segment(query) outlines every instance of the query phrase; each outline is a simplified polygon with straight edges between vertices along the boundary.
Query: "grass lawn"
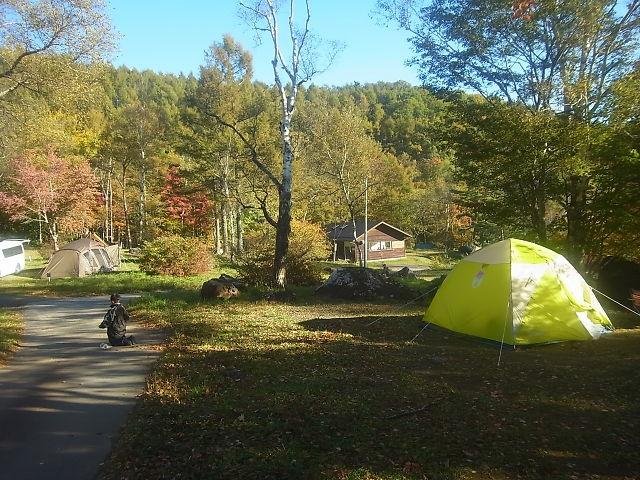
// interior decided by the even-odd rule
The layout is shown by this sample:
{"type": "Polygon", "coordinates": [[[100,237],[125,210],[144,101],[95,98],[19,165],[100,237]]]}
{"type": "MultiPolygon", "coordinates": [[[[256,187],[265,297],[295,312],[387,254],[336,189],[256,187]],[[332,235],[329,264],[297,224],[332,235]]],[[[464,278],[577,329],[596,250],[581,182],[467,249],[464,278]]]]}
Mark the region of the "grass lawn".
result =
{"type": "Polygon", "coordinates": [[[381,265],[384,263],[389,266],[402,266],[407,265],[418,268],[441,270],[446,270],[451,268],[457,261],[457,259],[453,259],[441,251],[419,250],[415,250],[407,249],[405,258],[389,260],[372,261],[373,266],[381,265]]]}
{"type": "MultiPolygon", "coordinates": [[[[260,300],[202,304],[194,296],[147,294],[133,307],[136,318],[161,324],[173,332],[172,338],[103,470],[103,478],[328,479],[636,479],[640,477],[640,329],[619,330],[601,341],[560,344],[502,352],[502,364],[497,366],[499,348],[431,329],[409,342],[421,330],[423,306],[401,311],[396,304],[324,303],[302,298],[289,305],[260,300]]],[[[614,321],[627,327],[637,327],[637,320],[618,312],[614,321]]]]}
{"type": "Polygon", "coordinates": [[[68,278],[54,279],[50,281],[40,278],[41,271],[47,265],[47,260],[42,258],[36,250],[26,250],[27,264],[25,269],[18,274],[0,278],[0,287],[3,294],[32,295],[66,295],[70,296],[85,295],[108,295],[113,292],[124,293],[135,293],[168,290],[182,290],[187,291],[198,290],[203,282],[222,273],[234,274],[235,270],[225,265],[207,274],[183,278],[168,276],[148,275],[140,271],[135,261],[126,256],[119,270],[110,273],[98,274],[82,278],[68,278]]]}
{"type": "MultiPolygon", "coordinates": [[[[408,266],[412,269],[417,276],[424,279],[432,279],[448,272],[454,266],[458,259],[451,257],[440,251],[418,250],[407,249],[406,253],[406,257],[398,259],[369,261],[367,267],[375,269],[382,269],[382,265],[385,264],[393,270],[397,270],[401,267],[408,266]]],[[[323,268],[341,268],[358,267],[357,263],[342,261],[328,261],[322,262],[323,268]]]]}
{"type": "Polygon", "coordinates": [[[0,365],[4,364],[8,358],[17,348],[23,326],[22,318],[18,309],[0,308],[0,365]]]}

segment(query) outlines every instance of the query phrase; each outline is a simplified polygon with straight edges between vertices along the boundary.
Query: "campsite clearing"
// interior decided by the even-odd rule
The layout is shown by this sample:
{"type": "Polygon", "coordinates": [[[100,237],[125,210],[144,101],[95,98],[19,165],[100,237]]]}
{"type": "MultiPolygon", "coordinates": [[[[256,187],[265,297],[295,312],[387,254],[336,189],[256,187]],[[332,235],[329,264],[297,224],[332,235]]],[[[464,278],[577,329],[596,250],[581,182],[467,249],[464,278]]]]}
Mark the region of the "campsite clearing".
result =
{"type": "Polygon", "coordinates": [[[170,276],[148,275],[138,270],[137,264],[126,254],[117,272],[99,273],[81,278],[57,278],[50,281],[41,278],[42,269],[49,263],[35,250],[27,250],[28,257],[26,269],[16,275],[11,275],[0,279],[3,294],[12,295],[49,296],[108,295],[113,292],[124,293],[136,293],[154,291],[162,291],[176,289],[199,289],[202,283],[210,278],[218,276],[222,273],[234,274],[235,270],[228,268],[221,268],[204,275],[193,277],[181,278],[170,276]]]}
{"type": "MultiPolygon", "coordinates": [[[[503,351],[501,367],[497,367],[498,348],[439,330],[426,330],[412,343],[408,342],[421,330],[424,306],[400,311],[397,304],[348,303],[324,304],[303,299],[292,305],[244,300],[203,305],[183,292],[170,295],[146,295],[135,308],[135,315],[171,328],[175,335],[103,470],[103,478],[120,478],[125,471],[128,478],[317,479],[572,479],[637,479],[640,475],[640,376],[640,329],[622,330],[597,341],[573,342],[503,351]]],[[[637,327],[637,319],[616,313],[611,320],[618,326],[637,327]]]]}

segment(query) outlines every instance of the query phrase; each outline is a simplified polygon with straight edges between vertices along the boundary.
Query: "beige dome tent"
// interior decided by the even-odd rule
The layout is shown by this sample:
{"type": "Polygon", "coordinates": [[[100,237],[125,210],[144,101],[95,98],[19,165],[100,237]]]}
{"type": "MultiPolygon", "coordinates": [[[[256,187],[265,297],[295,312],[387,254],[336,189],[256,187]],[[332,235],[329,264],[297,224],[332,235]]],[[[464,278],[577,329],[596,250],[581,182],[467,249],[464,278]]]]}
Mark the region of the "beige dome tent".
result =
{"type": "Polygon", "coordinates": [[[104,241],[97,235],[92,232],[88,238],[98,243],[104,247],[108,255],[111,260],[113,267],[119,267],[121,263],[120,245],[114,244],[109,245],[104,241]]]}
{"type": "Polygon", "coordinates": [[[110,271],[114,268],[114,264],[107,251],[103,242],[88,238],[82,238],[63,246],[60,250],[54,252],[47,266],[43,271],[41,277],[44,278],[83,277],[101,271],[110,271]]]}

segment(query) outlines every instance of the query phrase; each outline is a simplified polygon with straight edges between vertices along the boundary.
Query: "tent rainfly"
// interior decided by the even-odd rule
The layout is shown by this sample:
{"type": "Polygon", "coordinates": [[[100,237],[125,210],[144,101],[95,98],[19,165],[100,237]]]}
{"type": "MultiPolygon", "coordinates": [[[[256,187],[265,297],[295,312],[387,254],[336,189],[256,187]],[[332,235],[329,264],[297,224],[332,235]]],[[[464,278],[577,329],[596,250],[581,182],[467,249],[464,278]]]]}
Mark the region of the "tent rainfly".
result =
{"type": "Polygon", "coordinates": [[[89,238],[82,238],[63,246],[60,250],[54,252],[47,266],[43,271],[41,277],[44,278],[83,277],[101,271],[110,271],[114,268],[114,264],[103,242],[99,242],[89,238]]]}
{"type": "Polygon", "coordinates": [[[585,340],[598,338],[603,333],[613,330],[612,324],[590,288],[578,272],[563,256],[537,244],[515,239],[507,239],[488,246],[462,259],[447,276],[425,314],[425,321],[453,331],[512,345],[539,344],[571,340],[585,340]]]}

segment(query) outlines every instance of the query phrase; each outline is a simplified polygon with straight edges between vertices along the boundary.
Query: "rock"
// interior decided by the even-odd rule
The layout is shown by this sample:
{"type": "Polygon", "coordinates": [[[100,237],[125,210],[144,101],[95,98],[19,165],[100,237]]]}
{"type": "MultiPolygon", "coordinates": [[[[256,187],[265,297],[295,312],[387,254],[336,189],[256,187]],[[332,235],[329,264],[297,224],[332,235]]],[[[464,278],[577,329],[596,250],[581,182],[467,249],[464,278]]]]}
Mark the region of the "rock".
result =
{"type": "Polygon", "coordinates": [[[288,290],[278,290],[268,293],[265,297],[265,299],[270,301],[281,302],[285,303],[288,302],[293,302],[296,300],[296,296],[295,292],[288,290]]]}
{"type": "Polygon", "coordinates": [[[200,295],[203,300],[223,298],[221,299],[227,299],[239,296],[239,290],[233,283],[222,281],[218,279],[211,279],[202,284],[200,295]]]}
{"type": "Polygon", "coordinates": [[[246,288],[246,283],[241,280],[235,278],[226,274],[221,274],[219,278],[216,280],[222,283],[233,284],[237,289],[241,290],[245,288],[246,288]]]}
{"type": "Polygon", "coordinates": [[[400,270],[394,273],[393,276],[397,277],[406,278],[417,278],[415,274],[410,270],[410,268],[405,266],[400,270]]]}
{"type": "Polygon", "coordinates": [[[411,296],[411,293],[405,290],[402,286],[397,284],[392,278],[387,278],[382,272],[366,268],[338,268],[333,271],[327,281],[315,291],[318,294],[339,298],[367,298],[371,299],[385,297],[392,297],[390,298],[411,296]]]}
{"type": "Polygon", "coordinates": [[[476,245],[463,245],[459,248],[458,249],[458,253],[464,257],[465,257],[480,249],[481,248],[476,245]]]}

